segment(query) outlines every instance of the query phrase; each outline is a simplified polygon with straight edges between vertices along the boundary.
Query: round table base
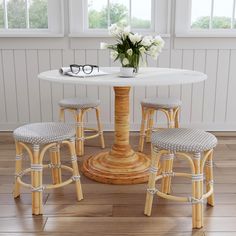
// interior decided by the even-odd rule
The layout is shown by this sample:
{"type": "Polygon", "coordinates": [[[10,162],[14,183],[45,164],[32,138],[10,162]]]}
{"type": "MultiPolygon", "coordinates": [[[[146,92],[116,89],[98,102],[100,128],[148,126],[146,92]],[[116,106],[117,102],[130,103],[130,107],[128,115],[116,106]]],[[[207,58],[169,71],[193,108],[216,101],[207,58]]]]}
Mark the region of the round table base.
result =
{"type": "Polygon", "coordinates": [[[146,155],[142,153],[134,152],[128,157],[118,158],[109,152],[101,152],[103,153],[96,154],[85,160],[83,164],[82,171],[85,176],[98,182],[104,183],[115,184],[131,184],[144,183],[148,181],[148,177],[149,173],[148,171],[150,166],[150,158],[146,155]]]}

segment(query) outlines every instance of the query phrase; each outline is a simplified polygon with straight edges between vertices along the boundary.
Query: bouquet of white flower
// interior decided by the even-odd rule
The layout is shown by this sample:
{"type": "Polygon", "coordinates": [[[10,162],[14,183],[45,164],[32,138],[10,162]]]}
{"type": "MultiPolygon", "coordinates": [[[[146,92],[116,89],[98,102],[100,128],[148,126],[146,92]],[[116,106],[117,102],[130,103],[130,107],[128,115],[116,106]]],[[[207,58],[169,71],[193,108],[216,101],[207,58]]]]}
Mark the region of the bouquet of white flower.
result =
{"type": "Polygon", "coordinates": [[[163,47],[165,43],[163,39],[159,35],[155,37],[149,36],[143,36],[137,33],[131,33],[129,27],[122,28],[114,24],[109,28],[110,34],[116,38],[117,43],[113,45],[108,44],[103,42],[101,44],[101,49],[111,49],[111,58],[115,61],[119,59],[123,67],[134,67],[137,73],[141,57],[144,61],[143,54],[149,55],[156,60],[161,52],[163,47]]]}

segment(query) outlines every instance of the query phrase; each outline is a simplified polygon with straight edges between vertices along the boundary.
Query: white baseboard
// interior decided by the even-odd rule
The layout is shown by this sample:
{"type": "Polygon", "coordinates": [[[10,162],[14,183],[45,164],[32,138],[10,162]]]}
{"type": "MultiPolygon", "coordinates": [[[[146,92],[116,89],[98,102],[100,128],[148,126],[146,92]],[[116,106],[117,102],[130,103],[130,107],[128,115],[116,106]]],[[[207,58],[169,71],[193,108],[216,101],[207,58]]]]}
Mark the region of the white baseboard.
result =
{"type": "MultiPolygon", "coordinates": [[[[181,124],[180,123],[181,127],[190,128],[202,129],[208,131],[229,131],[231,132],[236,131],[236,123],[232,124],[216,123],[211,123],[207,124],[201,123],[193,123],[189,124],[181,124]]],[[[12,131],[16,128],[24,124],[25,123],[0,123],[0,131],[12,131]]],[[[104,125],[103,123],[104,131],[113,131],[114,129],[114,124],[109,123],[105,123],[104,125]]],[[[140,124],[136,123],[132,123],[131,125],[130,123],[130,130],[133,131],[138,131],[140,128],[140,124]]],[[[90,127],[96,127],[96,124],[87,123],[89,124],[86,124],[90,127]]],[[[165,124],[160,124],[160,127],[165,127],[165,124]]]]}

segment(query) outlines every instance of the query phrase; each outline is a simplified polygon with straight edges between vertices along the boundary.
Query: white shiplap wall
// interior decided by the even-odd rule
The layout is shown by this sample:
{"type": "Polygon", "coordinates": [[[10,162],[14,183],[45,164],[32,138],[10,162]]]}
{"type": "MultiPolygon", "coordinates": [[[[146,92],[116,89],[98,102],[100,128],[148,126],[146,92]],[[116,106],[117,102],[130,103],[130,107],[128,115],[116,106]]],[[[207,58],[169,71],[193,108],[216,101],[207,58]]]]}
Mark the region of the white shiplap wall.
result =
{"type": "MultiPolygon", "coordinates": [[[[114,112],[113,114],[114,94],[112,88],[108,87],[63,85],[37,80],[38,73],[50,69],[56,69],[74,63],[82,64],[87,63],[97,64],[101,66],[120,66],[109,59],[109,52],[97,49],[100,41],[109,40],[104,38],[90,39],[86,38],[72,39],[66,37],[64,38],[0,38],[0,130],[11,130],[23,123],[45,121],[58,121],[58,111],[57,102],[62,98],[74,96],[87,96],[101,99],[102,120],[106,129],[113,129],[114,112]]],[[[141,117],[140,100],[149,96],[172,96],[182,99],[181,126],[202,128],[206,130],[236,130],[236,42],[231,38],[174,38],[174,16],[171,20],[171,38],[166,38],[167,44],[157,63],[148,59],[149,66],[153,66],[179,68],[202,71],[208,75],[208,80],[203,83],[193,85],[133,88],[130,95],[131,127],[134,131],[139,129],[141,117]]],[[[90,113],[86,120],[91,124],[95,124],[95,117],[90,113]]],[[[162,125],[165,121],[163,115],[159,113],[156,119],[162,125]]]]}
{"type": "MultiPolygon", "coordinates": [[[[6,130],[11,129],[23,123],[43,121],[56,121],[58,118],[58,110],[57,103],[61,98],[75,96],[87,96],[100,99],[102,103],[102,119],[106,129],[111,129],[114,117],[113,112],[113,106],[114,100],[112,88],[107,87],[87,86],[79,86],[55,84],[37,80],[37,74],[42,71],[58,68],[63,65],[67,65],[71,63],[91,63],[98,64],[102,66],[110,66],[112,63],[109,58],[109,52],[92,49],[77,50],[65,49],[8,49],[0,51],[0,130],[6,130]]],[[[131,125],[133,129],[138,129],[140,122],[140,100],[148,96],[173,96],[179,98],[183,101],[181,116],[181,122],[183,126],[187,126],[203,128],[209,130],[236,130],[236,69],[235,65],[236,59],[236,50],[200,49],[185,49],[171,50],[164,50],[157,63],[157,66],[164,67],[181,68],[201,71],[207,73],[209,79],[203,83],[191,85],[159,87],[152,87],[134,88],[131,92],[131,125]]],[[[93,124],[95,120],[92,114],[87,117],[89,123],[93,124]]],[[[162,115],[158,116],[161,123],[164,121],[162,115]]],[[[154,65],[155,62],[150,61],[149,64],[154,65]]]]}

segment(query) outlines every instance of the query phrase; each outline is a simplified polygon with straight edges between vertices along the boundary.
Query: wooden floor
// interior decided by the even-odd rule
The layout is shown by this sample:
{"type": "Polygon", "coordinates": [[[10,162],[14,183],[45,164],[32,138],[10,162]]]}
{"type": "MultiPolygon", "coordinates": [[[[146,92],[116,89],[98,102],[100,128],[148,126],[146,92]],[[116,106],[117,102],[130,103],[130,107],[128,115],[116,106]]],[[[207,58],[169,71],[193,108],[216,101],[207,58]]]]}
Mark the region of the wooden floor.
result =
{"type": "MultiPolygon", "coordinates": [[[[202,230],[192,231],[191,226],[191,205],[178,203],[156,198],[154,202],[152,217],[145,217],[143,214],[146,184],[126,186],[120,186],[101,184],[97,183],[82,176],[82,185],[84,193],[84,200],[80,202],[76,202],[74,184],[69,186],[49,192],[44,192],[44,215],[37,217],[31,216],[31,196],[29,190],[23,189],[20,199],[14,200],[11,193],[14,179],[14,159],[15,153],[13,140],[10,133],[0,133],[0,235],[16,236],[45,235],[59,236],[72,235],[86,236],[87,235],[106,236],[115,235],[134,236],[138,235],[151,236],[165,235],[184,236],[190,235],[225,236],[236,236],[236,138],[232,137],[219,137],[219,144],[215,151],[215,157],[214,161],[216,204],[215,208],[205,207],[204,214],[205,227],[202,230]]],[[[189,180],[178,178],[173,181],[172,191],[176,194],[182,195],[191,193],[191,186],[189,180]]],[[[98,140],[94,140],[87,143],[86,152],[86,156],[79,159],[79,165],[81,166],[83,160],[93,153],[101,150],[97,144],[98,140]]],[[[181,160],[175,160],[176,171],[180,170],[187,171],[185,163],[181,160]]],[[[131,138],[131,142],[137,150],[138,137],[135,132],[131,138]]],[[[106,143],[108,147],[112,142],[112,133],[106,133],[106,143]]],[[[44,182],[50,182],[50,172],[45,172],[44,182]]],[[[68,162],[67,151],[62,152],[66,155],[62,158],[64,163],[68,162]]],[[[27,156],[24,156],[24,165],[29,166],[27,156]]],[[[150,146],[146,146],[145,152],[149,153],[150,146]]],[[[68,177],[66,172],[64,178],[68,177]]],[[[25,180],[30,180],[27,176],[25,180]]]]}

